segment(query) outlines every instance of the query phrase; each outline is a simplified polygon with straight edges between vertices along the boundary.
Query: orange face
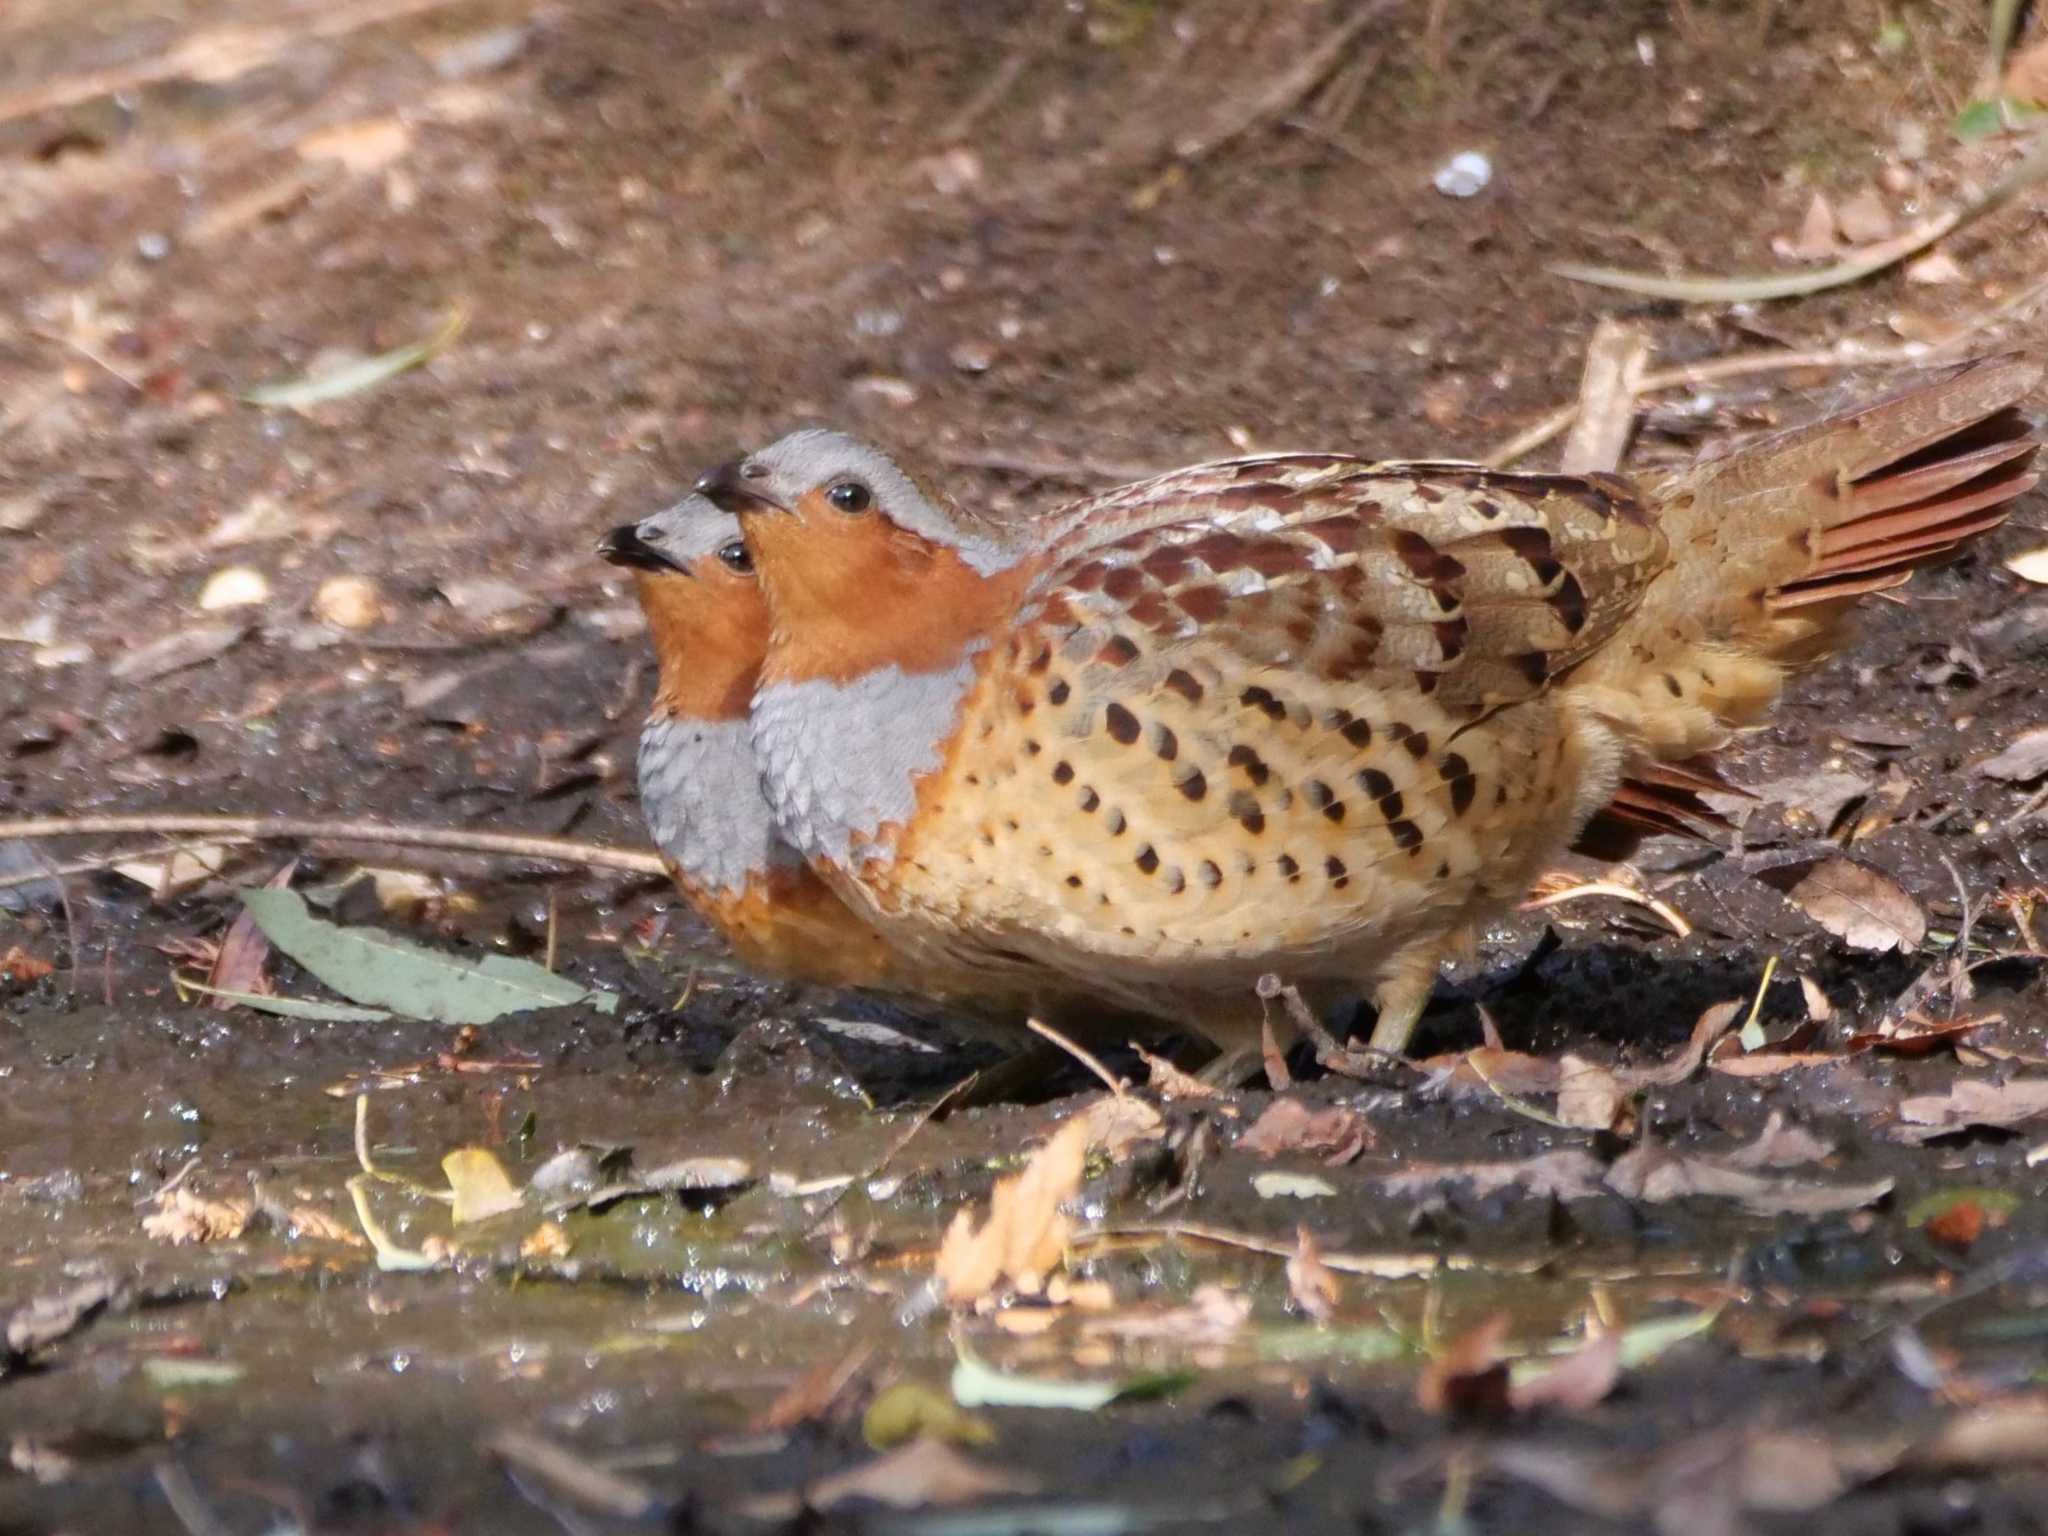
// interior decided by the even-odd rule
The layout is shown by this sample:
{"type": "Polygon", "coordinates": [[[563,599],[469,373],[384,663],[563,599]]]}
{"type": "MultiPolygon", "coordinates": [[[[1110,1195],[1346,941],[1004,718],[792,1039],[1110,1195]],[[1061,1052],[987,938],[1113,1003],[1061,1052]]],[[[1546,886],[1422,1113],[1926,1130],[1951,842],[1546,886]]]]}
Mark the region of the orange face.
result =
{"type": "Polygon", "coordinates": [[[971,641],[1001,626],[1028,581],[1034,563],[976,520],[946,506],[879,450],[837,432],[796,432],[741,462],[724,466],[699,481],[699,492],[736,514],[768,595],[774,623],[766,678],[778,682],[820,678],[843,682],[891,665],[913,674],[951,667],[971,641]]]}
{"type": "Polygon", "coordinates": [[[776,681],[820,677],[842,682],[891,663],[911,673],[941,669],[958,659],[964,641],[989,629],[1007,611],[1023,582],[1017,568],[989,577],[976,572],[951,549],[906,530],[873,513],[851,515],[832,506],[820,490],[798,497],[789,513],[766,509],[742,520],[746,538],[773,604],[775,649],[770,674],[776,681]]]}
{"type": "Polygon", "coordinates": [[[660,670],[654,713],[677,718],[730,721],[745,717],[769,643],[769,609],[734,519],[699,496],[654,516],[613,530],[600,545],[600,554],[611,563],[632,569],[660,670]]]}

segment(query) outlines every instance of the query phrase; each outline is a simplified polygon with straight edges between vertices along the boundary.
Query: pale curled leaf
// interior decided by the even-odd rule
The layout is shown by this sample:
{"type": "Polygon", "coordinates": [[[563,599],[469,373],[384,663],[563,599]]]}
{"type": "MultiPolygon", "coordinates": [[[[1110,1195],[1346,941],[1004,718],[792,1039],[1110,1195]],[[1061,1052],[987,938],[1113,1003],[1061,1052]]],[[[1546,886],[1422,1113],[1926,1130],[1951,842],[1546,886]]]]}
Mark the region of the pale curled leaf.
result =
{"type": "Polygon", "coordinates": [[[302,896],[290,890],[243,891],[242,900],[276,948],[291,957],[323,983],[356,1003],[388,1008],[409,1017],[459,1024],[482,1024],[512,1012],[585,1003],[609,1014],[618,1006],[616,994],[589,990],[531,963],[493,954],[473,964],[374,929],[340,927],[311,915],[302,896]]]}
{"type": "Polygon", "coordinates": [[[1975,1127],[2011,1128],[2048,1115],[2048,1078],[2012,1078],[2002,1082],[1979,1079],[1954,1080],[1947,1094],[1910,1096],[1899,1103],[1894,1138],[1909,1142],[1921,1142],[1975,1127]]]}
{"type": "Polygon", "coordinates": [[[1695,1196],[1729,1198],[1757,1216],[1814,1215],[1860,1209],[1874,1203],[1892,1191],[1894,1181],[1889,1178],[1842,1184],[1769,1177],[1711,1158],[1681,1155],[1667,1148],[1645,1143],[1625,1154],[1608,1169],[1606,1182],[1618,1195],[1655,1204],[1695,1196]]]}
{"type": "Polygon", "coordinates": [[[1567,1127],[1603,1131],[1613,1127],[1627,1100],[1628,1094],[1614,1074],[1604,1067],[1575,1055],[1567,1054],[1560,1063],[1561,1073],[1556,1109],[1557,1116],[1567,1127]]]}
{"type": "Polygon", "coordinates": [[[1277,1098],[1238,1140],[1239,1149],[1268,1157],[1294,1153],[1314,1154],[1332,1167],[1356,1158],[1372,1139],[1370,1128],[1356,1111],[1340,1104],[1312,1110],[1295,1098],[1277,1098]]]}
{"type": "Polygon", "coordinates": [[[1068,1120],[1033,1156],[1023,1172],[995,1183],[987,1222],[977,1226],[969,1209],[957,1212],[942,1241],[935,1268],[948,1303],[965,1306],[990,1294],[1004,1281],[1043,1277],[1062,1258],[1070,1226],[1059,1206],[1078,1194],[1091,1130],[1083,1115],[1068,1120]]]}
{"type": "Polygon", "coordinates": [[[257,406],[298,410],[370,389],[430,360],[459,336],[468,320],[467,308],[458,304],[430,337],[369,358],[362,358],[321,373],[289,381],[252,388],[241,398],[257,406]]]}
{"type": "Polygon", "coordinates": [[[2048,775],[2048,727],[2040,727],[2021,732],[2000,752],[1976,765],[1976,773],[2011,783],[2029,783],[2048,775]]]}
{"type": "Polygon", "coordinates": [[[452,1220],[458,1226],[517,1209],[522,1205],[522,1196],[494,1154],[482,1147],[466,1147],[451,1151],[442,1159],[442,1169],[449,1180],[452,1196],[452,1220]]]}
{"type": "Polygon", "coordinates": [[[1926,917],[1916,902],[1889,878],[1872,869],[1840,857],[1830,857],[1808,872],[1788,893],[1788,899],[1829,932],[1843,939],[1851,948],[1879,952],[1897,950],[1909,952],[1917,948],[1927,933],[1926,917]]]}
{"type": "Polygon", "coordinates": [[[1318,1323],[1326,1323],[1334,1316],[1341,1293],[1341,1285],[1335,1273],[1323,1262],[1320,1249],[1309,1226],[1298,1225],[1296,1251],[1286,1262],[1285,1271],[1291,1300],[1299,1310],[1318,1323]]]}

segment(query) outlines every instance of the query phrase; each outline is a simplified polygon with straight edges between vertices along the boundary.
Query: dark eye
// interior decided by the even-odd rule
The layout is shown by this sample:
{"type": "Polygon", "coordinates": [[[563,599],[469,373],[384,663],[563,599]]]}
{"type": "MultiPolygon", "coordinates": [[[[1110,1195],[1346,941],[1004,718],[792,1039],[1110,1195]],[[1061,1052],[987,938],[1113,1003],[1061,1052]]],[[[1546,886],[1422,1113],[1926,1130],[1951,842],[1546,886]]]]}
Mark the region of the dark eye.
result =
{"type": "Polygon", "coordinates": [[[749,573],[753,569],[750,555],[743,541],[735,540],[719,548],[716,553],[721,562],[734,572],[749,573]]]}
{"type": "Polygon", "coordinates": [[[841,512],[856,514],[869,510],[873,504],[872,494],[868,487],[857,481],[848,480],[839,482],[830,487],[826,493],[828,501],[841,512]]]}

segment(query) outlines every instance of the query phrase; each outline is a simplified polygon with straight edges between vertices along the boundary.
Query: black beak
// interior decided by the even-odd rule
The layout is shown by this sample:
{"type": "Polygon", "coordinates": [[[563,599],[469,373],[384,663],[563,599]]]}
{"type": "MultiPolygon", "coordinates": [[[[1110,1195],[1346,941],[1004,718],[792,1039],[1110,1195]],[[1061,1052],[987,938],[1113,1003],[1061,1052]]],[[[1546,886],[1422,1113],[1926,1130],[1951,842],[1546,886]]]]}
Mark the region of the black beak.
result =
{"type": "Polygon", "coordinates": [[[743,461],[733,460],[720,465],[702,475],[693,489],[711,501],[722,510],[738,515],[765,510],[780,510],[779,505],[749,482],[743,467],[743,461]]]}
{"type": "Polygon", "coordinates": [[[601,538],[597,547],[597,555],[613,565],[637,570],[687,572],[661,550],[640,537],[639,524],[629,523],[614,528],[601,538]]]}

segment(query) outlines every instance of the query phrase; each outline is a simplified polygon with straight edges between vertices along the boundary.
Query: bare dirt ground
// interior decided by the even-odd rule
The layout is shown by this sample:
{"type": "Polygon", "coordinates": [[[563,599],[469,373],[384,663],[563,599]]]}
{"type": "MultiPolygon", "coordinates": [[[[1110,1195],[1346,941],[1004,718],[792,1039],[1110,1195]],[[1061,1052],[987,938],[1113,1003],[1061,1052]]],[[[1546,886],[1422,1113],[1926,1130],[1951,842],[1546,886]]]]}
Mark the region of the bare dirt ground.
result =
{"type": "MultiPolygon", "coordinates": [[[[1681,939],[1642,905],[1586,896],[1508,924],[1437,994],[1426,1077],[1366,1088],[1298,1060],[1292,1090],[1148,1104],[1085,1168],[1064,1279],[1005,1311],[947,1309],[929,1284],[941,1232],[1059,1123],[1108,1099],[1078,1067],[1038,1104],[924,1113],[979,1057],[934,1023],[864,999],[791,997],[735,975],[658,881],[329,842],[303,853],[297,886],[330,890],[361,865],[426,872],[339,893],[334,914],[463,952],[530,956],[622,1000],[449,1025],[283,1018],[178,993],[174,967],[203,974],[238,904],[286,855],[238,846],[220,877],[165,881],[162,846],[133,839],[140,878],[79,872],[0,915],[0,1531],[274,1532],[671,1529],[2017,1532],[2048,1529],[2048,1158],[2048,1009],[2032,912],[2048,881],[2047,751],[2000,759],[2048,721],[2048,589],[2003,564],[2048,542],[2040,495],[1977,552],[1873,609],[1855,651],[1812,672],[1732,769],[1759,796],[1734,850],[1648,846],[1640,876],[1692,929],[1681,939]],[[1888,954],[1793,880],[1825,852],[1881,873],[1856,900],[1901,933],[1888,954]],[[451,1229],[441,1158],[487,1148],[527,1200],[451,1229]],[[1683,1058],[1703,1009],[1738,999],[1766,1043],[1683,1058]],[[712,1190],[613,1189],[638,1171],[737,1158],[712,1190]],[[1576,1374],[1541,1399],[1527,1362],[1573,1350],[1576,1374]]],[[[1944,244],[1939,263],[1783,304],[1680,306],[1561,281],[1557,260],[1714,272],[1782,269],[1818,192],[1850,244],[1868,244],[1989,186],[2025,141],[1953,131],[1984,67],[1983,8],[1954,3],[1365,3],[784,4],[366,0],[69,5],[13,0],[0,33],[0,817],[155,809],[378,818],[642,847],[630,764],[652,673],[628,586],[590,550],[734,448],[825,418],[920,455],[965,496],[1044,499],[1247,446],[1480,456],[1573,395],[1597,318],[1646,325],[1661,367],[1769,348],[2039,347],[2048,233],[2032,193],[1944,244]],[[244,396],[436,335],[465,325],[417,369],[297,410],[244,396]],[[1431,179],[1460,150],[1488,156],[1492,183],[1454,199],[1431,179]]],[[[1784,370],[1653,396],[1629,462],[1650,466],[1884,387],[1876,368],[1784,370]]],[[[44,840],[28,875],[107,845],[44,840]]],[[[279,993],[330,996],[276,955],[279,993]]]]}

